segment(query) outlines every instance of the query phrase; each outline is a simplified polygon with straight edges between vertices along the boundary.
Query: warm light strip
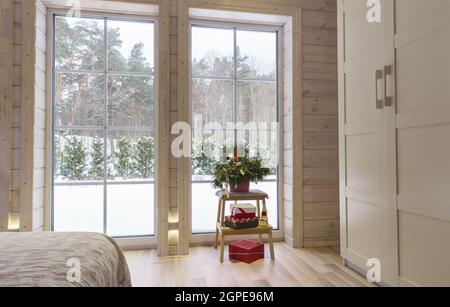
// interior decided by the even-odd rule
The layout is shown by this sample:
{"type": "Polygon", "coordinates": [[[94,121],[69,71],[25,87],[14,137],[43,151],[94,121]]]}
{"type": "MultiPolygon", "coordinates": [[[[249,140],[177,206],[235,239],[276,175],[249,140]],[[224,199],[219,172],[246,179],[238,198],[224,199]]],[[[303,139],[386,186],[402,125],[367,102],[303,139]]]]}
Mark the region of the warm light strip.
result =
{"type": "Polygon", "coordinates": [[[178,244],[179,236],[179,231],[177,230],[170,230],[169,233],[169,245],[176,245],[178,244]]]}
{"type": "Polygon", "coordinates": [[[169,224],[178,224],[179,222],[179,217],[177,208],[174,208],[170,210],[169,214],[169,218],[168,220],[169,224]]]}
{"type": "Polygon", "coordinates": [[[19,230],[20,226],[20,219],[19,214],[15,213],[10,213],[9,216],[8,230],[15,231],[19,230]]]}

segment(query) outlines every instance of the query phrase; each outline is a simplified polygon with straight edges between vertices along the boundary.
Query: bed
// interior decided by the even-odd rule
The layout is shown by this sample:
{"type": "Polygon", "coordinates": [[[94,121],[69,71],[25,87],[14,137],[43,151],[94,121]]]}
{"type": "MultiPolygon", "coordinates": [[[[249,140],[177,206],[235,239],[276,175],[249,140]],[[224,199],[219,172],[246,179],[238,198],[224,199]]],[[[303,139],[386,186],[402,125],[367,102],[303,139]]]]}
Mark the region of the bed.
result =
{"type": "Polygon", "coordinates": [[[0,233],[0,287],[131,287],[131,281],[128,266],[122,250],[114,240],[104,235],[91,233],[43,233],[0,233]]]}

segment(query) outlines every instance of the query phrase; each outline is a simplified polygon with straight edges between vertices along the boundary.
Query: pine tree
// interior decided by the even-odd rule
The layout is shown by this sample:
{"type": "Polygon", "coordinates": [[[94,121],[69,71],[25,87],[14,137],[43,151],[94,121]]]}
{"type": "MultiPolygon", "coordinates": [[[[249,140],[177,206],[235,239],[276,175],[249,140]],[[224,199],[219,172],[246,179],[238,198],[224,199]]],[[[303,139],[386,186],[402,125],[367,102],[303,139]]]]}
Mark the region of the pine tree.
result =
{"type": "Polygon", "coordinates": [[[85,178],[86,160],[87,156],[86,149],[81,139],[73,136],[66,139],[66,143],[63,150],[61,167],[63,176],[71,180],[81,180],[85,178]]]}
{"type": "Polygon", "coordinates": [[[104,150],[103,141],[100,137],[95,137],[92,142],[92,149],[89,175],[90,175],[92,179],[102,179],[104,176],[103,167],[104,169],[104,150]]]}
{"type": "Polygon", "coordinates": [[[193,170],[195,175],[213,175],[214,171],[215,159],[213,155],[214,153],[215,146],[220,146],[214,144],[214,142],[210,139],[203,138],[194,142],[194,146],[193,150],[194,154],[192,160],[193,166],[193,170]]]}
{"type": "Polygon", "coordinates": [[[132,147],[132,143],[130,139],[126,137],[122,137],[117,140],[117,146],[116,150],[114,154],[114,166],[116,171],[116,175],[123,178],[123,179],[127,179],[131,177],[134,173],[135,169],[135,165],[132,159],[133,158],[132,147]]]}
{"type": "Polygon", "coordinates": [[[139,177],[146,179],[151,178],[154,174],[154,165],[153,161],[154,155],[154,146],[153,139],[148,137],[144,137],[139,139],[136,143],[134,153],[134,159],[136,163],[136,170],[139,177]]]}

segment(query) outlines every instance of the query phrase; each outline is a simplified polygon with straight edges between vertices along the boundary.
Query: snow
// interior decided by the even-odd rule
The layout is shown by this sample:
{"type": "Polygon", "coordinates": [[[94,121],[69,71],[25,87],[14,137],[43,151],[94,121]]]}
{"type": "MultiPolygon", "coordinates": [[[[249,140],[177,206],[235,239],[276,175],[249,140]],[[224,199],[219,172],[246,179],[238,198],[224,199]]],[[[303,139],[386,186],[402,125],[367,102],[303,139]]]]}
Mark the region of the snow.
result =
{"type": "MultiPolygon", "coordinates": [[[[154,235],[154,184],[148,184],[124,185],[116,184],[114,185],[108,185],[107,192],[108,205],[107,210],[107,234],[114,237],[135,236],[154,235]]],[[[104,191],[103,186],[55,186],[54,209],[54,230],[63,232],[70,231],[95,232],[103,233],[103,219],[104,212],[103,197],[104,191]]]]}
{"type": "MultiPolygon", "coordinates": [[[[155,230],[154,223],[154,184],[120,184],[116,183],[107,187],[107,198],[108,202],[107,213],[107,234],[114,237],[124,237],[153,235],[155,230]]],[[[103,233],[103,217],[104,213],[103,202],[104,189],[102,185],[60,186],[56,185],[55,189],[54,206],[54,230],[63,232],[74,231],[103,233]]],[[[211,183],[194,183],[192,187],[192,219],[193,233],[210,233],[215,231],[218,198],[214,195],[217,190],[212,187],[211,183]]],[[[253,184],[251,188],[263,190],[271,197],[267,203],[269,214],[269,221],[274,228],[278,228],[277,195],[277,182],[262,182],[257,185],[253,184]]],[[[228,205],[225,211],[229,214],[228,205]]]]}

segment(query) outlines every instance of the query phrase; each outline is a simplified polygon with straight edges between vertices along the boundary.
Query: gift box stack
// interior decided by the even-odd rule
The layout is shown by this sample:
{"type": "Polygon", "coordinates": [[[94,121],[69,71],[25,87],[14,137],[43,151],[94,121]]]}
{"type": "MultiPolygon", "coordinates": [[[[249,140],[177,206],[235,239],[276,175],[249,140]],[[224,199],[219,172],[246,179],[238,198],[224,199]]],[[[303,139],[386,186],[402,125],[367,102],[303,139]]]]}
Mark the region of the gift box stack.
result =
{"type": "Polygon", "coordinates": [[[225,218],[225,226],[233,229],[238,230],[258,227],[259,224],[259,220],[256,215],[256,207],[250,204],[231,204],[231,215],[225,218]]]}
{"type": "Polygon", "coordinates": [[[245,240],[240,241],[236,242],[229,245],[229,255],[230,259],[236,260],[250,264],[260,259],[264,259],[265,255],[264,250],[264,245],[261,243],[245,240]]]}

